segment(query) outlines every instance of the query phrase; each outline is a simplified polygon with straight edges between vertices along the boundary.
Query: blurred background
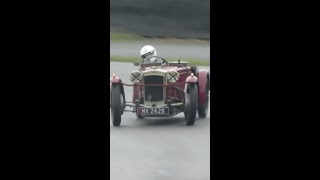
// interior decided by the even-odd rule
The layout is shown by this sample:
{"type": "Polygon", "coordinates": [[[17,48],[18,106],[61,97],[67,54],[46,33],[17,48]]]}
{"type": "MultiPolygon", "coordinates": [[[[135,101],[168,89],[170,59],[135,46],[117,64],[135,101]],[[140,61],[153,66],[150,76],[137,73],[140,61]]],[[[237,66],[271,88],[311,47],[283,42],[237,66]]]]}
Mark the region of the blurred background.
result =
{"type": "Polygon", "coordinates": [[[197,65],[209,65],[210,59],[210,0],[158,0],[111,0],[110,3],[110,59],[114,61],[134,61],[139,60],[139,52],[143,45],[148,44],[152,45],[158,50],[158,55],[168,59],[176,60],[178,59],[185,60],[197,65]]]}
{"type": "Polygon", "coordinates": [[[111,0],[110,11],[110,28],[111,32],[115,32],[118,30],[135,34],[142,36],[161,37],[189,38],[193,38],[210,40],[210,0],[133,0],[111,0]]]}

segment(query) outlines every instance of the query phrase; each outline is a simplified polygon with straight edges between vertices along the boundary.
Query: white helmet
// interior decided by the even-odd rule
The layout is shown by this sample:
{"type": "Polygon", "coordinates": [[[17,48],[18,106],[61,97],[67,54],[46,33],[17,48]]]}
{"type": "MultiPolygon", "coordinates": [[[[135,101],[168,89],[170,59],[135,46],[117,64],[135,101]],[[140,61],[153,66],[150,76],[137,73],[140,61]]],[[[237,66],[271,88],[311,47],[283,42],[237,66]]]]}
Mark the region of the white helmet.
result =
{"type": "Polygon", "coordinates": [[[157,56],[157,52],[155,48],[153,46],[149,45],[145,45],[140,51],[140,55],[142,59],[145,59],[147,57],[157,56]]]}

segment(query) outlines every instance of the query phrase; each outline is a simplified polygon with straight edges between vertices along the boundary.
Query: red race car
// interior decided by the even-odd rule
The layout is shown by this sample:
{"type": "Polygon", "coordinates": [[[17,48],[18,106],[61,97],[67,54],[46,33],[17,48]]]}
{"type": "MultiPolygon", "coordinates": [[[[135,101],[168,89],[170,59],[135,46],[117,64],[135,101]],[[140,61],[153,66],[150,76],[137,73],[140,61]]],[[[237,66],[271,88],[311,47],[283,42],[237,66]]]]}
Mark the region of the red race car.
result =
{"type": "Polygon", "coordinates": [[[207,116],[208,110],[210,83],[210,74],[208,70],[204,69],[197,69],[197,66],[190,67],[187,62],[183,62],[179,61],[175,62],[168,62],[163,58],[156,56],[157,60],[150,63],[143,62],[134,64],[140,67],[139,69],[132,72],[130,78],[133,84],[129,84],[122,82],[121,78],[116,76],[114,73],[110,80],[110,93],[112,121],[114,126],[120,126],[121,122],[121,117],[124,111],[134,112],[138,118],[151,117],[168,117],[173,116],[184,111],[186,125],[193,125],[196,119],[197,111],[200,118],[204,118],[207,116]],[[126,101],[125,94],[123,86],[133,86],[133,95],[132,102],[126,101]],[[129,111],[126,107],[132,108],[129,111]]]}

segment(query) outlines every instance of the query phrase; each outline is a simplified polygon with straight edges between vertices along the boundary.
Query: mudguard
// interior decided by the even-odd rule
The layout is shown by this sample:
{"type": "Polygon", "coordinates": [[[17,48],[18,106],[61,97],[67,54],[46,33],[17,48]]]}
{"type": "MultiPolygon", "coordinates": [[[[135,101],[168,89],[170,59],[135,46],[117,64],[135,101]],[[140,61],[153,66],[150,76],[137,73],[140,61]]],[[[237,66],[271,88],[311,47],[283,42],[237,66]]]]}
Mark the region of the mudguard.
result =
{"type": "Polygon", "coordinates": [[[187,88],[188,84],[196,84],[198,82],[198,78],[194,75],[191,75],[187,77],[185,83],[186,81],[185,85],[184,92],[187,93],[187,88]]]}
{"type": "Polygon", "coordinates": [[[205,103],[206,97],[206,89],[207,77],[209,77],[209,90],[210,88],[210,75],[208,70],[204,69],[200,69],[200,71],[199,69],[197,73],[198,81],[198,89],[199,95],[198,93],[199,100],[198,98],[198,103],[202,105],[203,104],[205,103]]]}
{"type": "Polygon", "coordinates": [[[120,93],[123,94],[123,98],[125,103],[125,95],[123,86],[121,78],[117,76],[114,75],[110,78],[111,86],[115,84],[119,84],[120,88],[120,93]]]}
{"type": "Polygon", "coordinates": [[[110,80],[111,83],[114,84],[122,83],[122,81],[120,77],[114,75],[114,76],[111,77],[110,80]]]}

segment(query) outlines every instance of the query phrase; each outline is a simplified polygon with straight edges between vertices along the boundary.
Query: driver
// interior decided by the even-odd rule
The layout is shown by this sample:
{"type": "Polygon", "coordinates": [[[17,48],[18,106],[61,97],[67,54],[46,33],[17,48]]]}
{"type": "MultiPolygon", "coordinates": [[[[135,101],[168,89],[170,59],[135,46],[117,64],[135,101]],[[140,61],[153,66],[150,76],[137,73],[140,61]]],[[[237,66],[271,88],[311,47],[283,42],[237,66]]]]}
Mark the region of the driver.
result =
{"type": "Polygon", "coordinates": [[[145,45],[140,51],[140,55],[143,60],[144,63],[157,63],[158,59],[156,56],[157,56],[157,52],[155,48],[153,46],[149,45],[145,45]]]}

